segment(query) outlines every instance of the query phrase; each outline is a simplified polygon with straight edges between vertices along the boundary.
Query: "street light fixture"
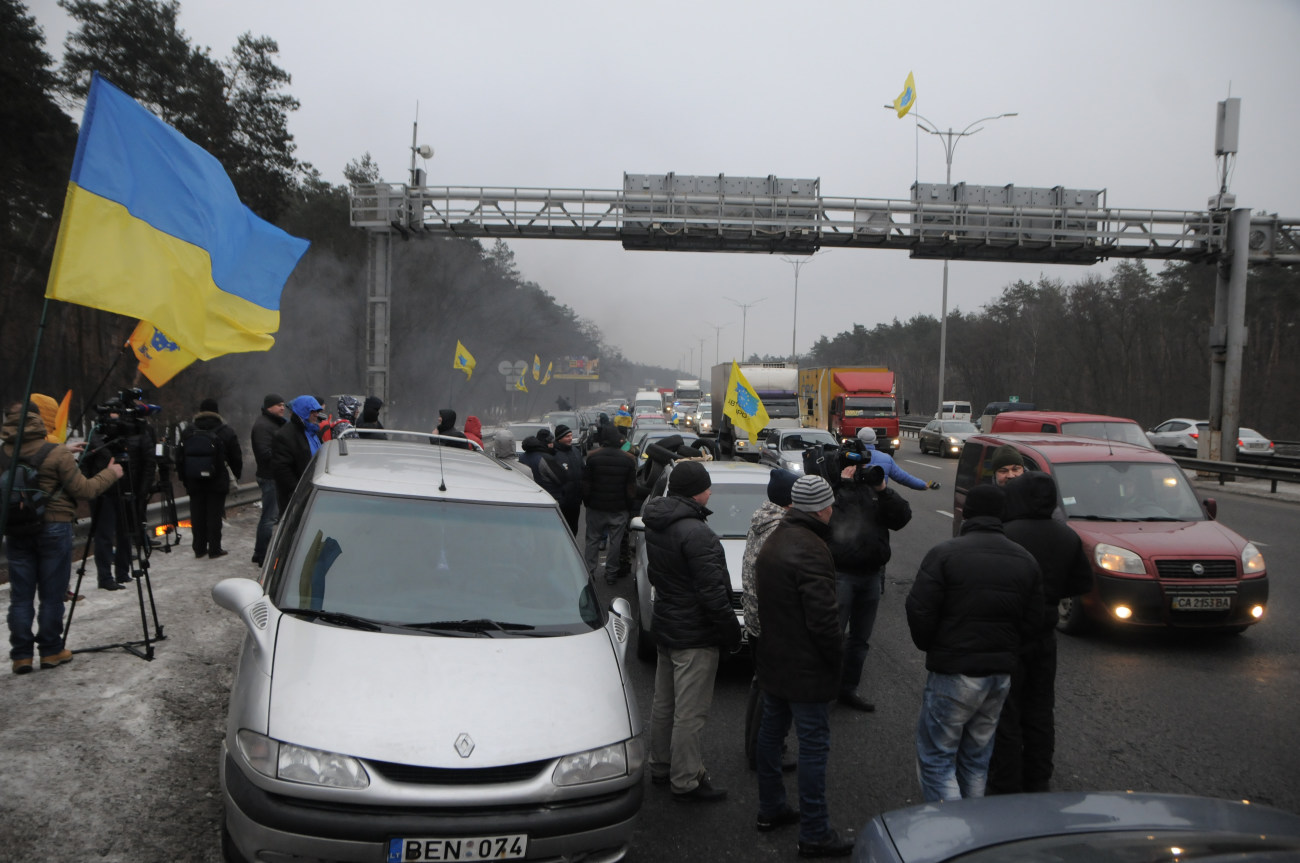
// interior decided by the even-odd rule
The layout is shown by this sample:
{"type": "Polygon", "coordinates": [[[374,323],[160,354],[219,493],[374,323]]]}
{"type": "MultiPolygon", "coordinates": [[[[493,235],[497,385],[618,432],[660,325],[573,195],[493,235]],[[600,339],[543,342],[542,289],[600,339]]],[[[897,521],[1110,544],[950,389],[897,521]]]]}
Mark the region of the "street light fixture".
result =
{"type": "Polygon", "coordinates": [[[794,272],[794,303],[792,317],[792,338],[791,361],[797,361],[797,319],[798,285],[799,277],[802,267],[813,262],[814,257],[810,256],[806,258],[798,258],[782,257],[782,260],[792,265],[794,272]]]}
{"type": "Polygon", "coordinates": [[[746,351],[747,312],[750,307],[764,301],[766,297],[755,300],[749,303],[743,303],[727,297],[722,297],[742,309],[742,345],[740,361],[744,362],[747,356],[746,351]]]}
{"type": "MultiPolygon", "coordinates": [[[[954,132],[951,127],[946,132],[940,131],[936,124],[913,109],[912,113],[917,121],[916,126],[926,132],[940,138],[945,151],[946,165],[946,185],[951,186],[951,169],[953,154],[960,139],[975,134],[984,127],[974,128],[980,124],[1003,118],[1019,116],[1017,112],[1008,112],[982,118],[972,122],[960,132],[954,132]]],[[[949,259],[945,257],[944,262],[943,277],[941,321],[941,336],[938,383],[938,416],[942,417],[944,393],[946,350],[946,318],[948,291],[948,279],[949,259]]],[[[896,109],[892,104],[883,106],[892,111],[896,109]]]]}

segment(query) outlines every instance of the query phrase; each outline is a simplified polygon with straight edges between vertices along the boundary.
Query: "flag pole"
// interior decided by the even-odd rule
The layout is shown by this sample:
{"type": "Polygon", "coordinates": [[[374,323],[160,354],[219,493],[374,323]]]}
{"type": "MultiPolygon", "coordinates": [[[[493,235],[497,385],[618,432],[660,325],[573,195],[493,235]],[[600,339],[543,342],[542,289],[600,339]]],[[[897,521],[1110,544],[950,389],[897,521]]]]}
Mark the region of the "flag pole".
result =
{"type": "MultiPolygon", "coordinates": [[[[46,325],[50,299],[45,296],[28,374],[25,393],[18,407],[22,417],[17,424],[17,431],[13,446],[13,460],[15,464],[20,455],[26,423],[25,419],[27,406],[30,402],[34,383],[34,377],[39,350],[46,325]]],[[[9,480],[5,487],[0,510],[0,532],[7,523],[10,499],[17,474],[17,470],[9,472],[9,480]]]]}

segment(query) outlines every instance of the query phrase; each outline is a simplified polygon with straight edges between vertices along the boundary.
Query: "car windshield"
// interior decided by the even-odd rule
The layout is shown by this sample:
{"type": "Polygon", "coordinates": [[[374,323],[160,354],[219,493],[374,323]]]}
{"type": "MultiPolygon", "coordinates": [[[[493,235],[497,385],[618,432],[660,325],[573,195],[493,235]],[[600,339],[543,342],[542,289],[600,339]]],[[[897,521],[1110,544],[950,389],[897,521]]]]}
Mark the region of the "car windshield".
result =
{"type": "Polygon", "coordinates": [[[1062,433],[1098,438],[1138,445],[1148,449],[1155,449],[1138,424],[1125,422],[1084,421],[1062,423],[1062,433]]]}
{"type": "Polygon", "coordinates": [[[346,615],[378,623],[408,626],[441,622],[485,621],[529,628],[527,634],[574,634],[600,627],[601,615],[583,563],[558,511],[552,507],[510,506],[409,498],[322,490],[313,497],[285,566],[279,569],[270,592],[279,608],[346,615]]]}
{"type": "Polygon", "coordinates": [[[1055,466],[1054,471],[1065,513],[1069,518],[1130,521],[1153,520],[1198,521],[1205,518],[1194,492],[1181,470],[1175,465],[1156,462],[1104,462],[1060,464],[1055,466]]]}
{"type": "Polygon", "coordinates": [[[977,427],[972,423],[964,421],[943,421],[941,431],[944,433],[978,433],[977,427]]]}
{"type": "Polygon", "coordinates": [[[720,538],[746,538],[753,514],[767,499],[767,481],[765,476],[762,484],[722,483],[715,482],[711,487],[712,493],[706,506],[712,513],[706,522],[720,538]]]}
{"type": "Polygon", "coordinates": [[[888,397],[854,397],[844,399],[844,417],[886,417],[893,416],[895,412],[895,403],[893,399],[888,397]]]}
{"type": "Polygon", "coordinates": [[[786,435],[781,439],[780,446],[781,451],[799,451],[811,445],[827,444],[833,446],[837,445],[836,439],[828,431],[817,429],[808,429],[800,433],[786,435]]]}
{"type": "Polygon", "coordinates": [[[553,427],[557,427],[560,425],[566,425],[572,430],[580,429],[584,424],[579,414],[575,412],[551,412],[546,415],[547,422],[553,427]]]}
{"type": "Polygon", "coordinates": [[[1248,438],[1263,439],[1263,436],[1253,429],[1243,427],[1238,429],[1239,437],[1248,438]]]}

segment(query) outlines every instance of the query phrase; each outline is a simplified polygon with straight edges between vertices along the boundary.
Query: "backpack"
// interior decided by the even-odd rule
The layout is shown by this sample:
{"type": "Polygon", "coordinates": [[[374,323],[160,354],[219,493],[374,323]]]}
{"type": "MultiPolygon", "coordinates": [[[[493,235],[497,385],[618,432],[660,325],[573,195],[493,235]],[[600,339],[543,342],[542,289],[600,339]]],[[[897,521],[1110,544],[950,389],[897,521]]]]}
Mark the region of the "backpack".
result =
{"type": "Polygon", "coordinates": [[[215,430],[207,430],[195,428],[189,436],[184,439],[184,453],[183,480],[190,482],[206,481],[220,476],[224,468],[224,452],[215,430]]]}
{"type": "Polygon", "coordinates": [[[22,458],[14,459],[0,452],[0,465],[4,465],[0,477],[0,493],[9,486],[12,477],[12,490],[10,494],[8,512],[5,525],[5,535],[12,537],[26,537],[33,536],[42,530],[48,496],[38,487],[38,473],[40,465],[57,444],[46,442],[31,461],[22,458]]]}

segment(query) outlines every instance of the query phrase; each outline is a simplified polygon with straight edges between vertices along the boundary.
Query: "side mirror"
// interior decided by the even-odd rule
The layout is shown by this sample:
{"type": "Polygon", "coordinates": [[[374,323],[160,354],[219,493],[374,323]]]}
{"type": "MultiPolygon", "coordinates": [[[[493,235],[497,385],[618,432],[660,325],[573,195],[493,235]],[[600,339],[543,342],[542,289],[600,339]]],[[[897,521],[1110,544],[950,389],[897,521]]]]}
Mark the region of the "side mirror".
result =
{"type": "Polygon", "coordinates": [[[1214,498],[1205,498],[1202,502],[1204,509],[1211,520],[1217,520],[1217,500],[1214,498]]]}
{"type": "Polygon", "coordinates": [[[628,530],[644,532],[645,526],[643,518],[639,515],[634,517],[629,521],[628,530]]]}

